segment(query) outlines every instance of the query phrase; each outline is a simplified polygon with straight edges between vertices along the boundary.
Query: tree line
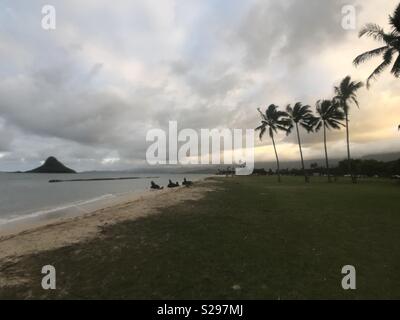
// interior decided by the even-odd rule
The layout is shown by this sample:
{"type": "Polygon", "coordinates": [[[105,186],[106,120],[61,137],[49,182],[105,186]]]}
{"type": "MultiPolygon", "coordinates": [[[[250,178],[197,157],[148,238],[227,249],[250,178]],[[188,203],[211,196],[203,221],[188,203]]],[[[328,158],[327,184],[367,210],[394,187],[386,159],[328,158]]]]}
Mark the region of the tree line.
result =
{"type": "MultiPolygon", "coordinates": [[[[371,159],[351,159],[351,165],[355,176],[359,178],[364,177],[380,177],[400,179],[400,159],[398,160],[385,162],[371,159]]],[[[337,180],[339,176],[343,176],[347,174],[348,166],[348,160],[341,161],[335,166],[331,168],[330,173],[335,180],[337,180]]],[[[327,176],[327,169],[317,163],[311,163],[309,167],[305,169],[308,176],[327,176]]],[[[281,170],[281,175],[296,176],[300,176],[304,172],[300,169],[294,168],[290,169],[286,168],[281,170]]],[[[267,170],[263,169],[254,169],[254,175],[269,175],[271,176],[275,174],[272,169],[267,170]]]]}

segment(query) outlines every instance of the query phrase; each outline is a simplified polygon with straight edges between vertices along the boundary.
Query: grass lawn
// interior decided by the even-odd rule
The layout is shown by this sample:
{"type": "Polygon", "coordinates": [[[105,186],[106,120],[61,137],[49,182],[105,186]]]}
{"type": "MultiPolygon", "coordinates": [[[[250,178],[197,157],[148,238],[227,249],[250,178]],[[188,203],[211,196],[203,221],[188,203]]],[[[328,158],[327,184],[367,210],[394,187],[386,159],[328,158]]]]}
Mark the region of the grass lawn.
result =
{"type": "MultiPolygon", "coordinates": [[[[361,181],[357,186],[343,180],[329,185],[323,178],[313,178],[312,183],[306,186],[301,178],[283,177],[283,183],[278,184],[275,177],[237,177],[220,179],[217,192],[210,193],[202,201],[190,202],[162,210],[161,214],[108,227],[103,230],[103,238],[24,258],[17,267],[20,273],[32,277],[33,284],[11,288],[0,292],[0,298],[95,298],[150,299],[324,299],[400,298],[400,185],[388,180],[361,181]],[[57,290],[49,292],[41,289],[41,267],[49,263],[57,268],[57,290]],[[343,265],[355,265],[357,272],[357,291],[344,291],[341,286],[343,265]]],[[[10,267],[6,272],[14,272],[10,267]]]]}

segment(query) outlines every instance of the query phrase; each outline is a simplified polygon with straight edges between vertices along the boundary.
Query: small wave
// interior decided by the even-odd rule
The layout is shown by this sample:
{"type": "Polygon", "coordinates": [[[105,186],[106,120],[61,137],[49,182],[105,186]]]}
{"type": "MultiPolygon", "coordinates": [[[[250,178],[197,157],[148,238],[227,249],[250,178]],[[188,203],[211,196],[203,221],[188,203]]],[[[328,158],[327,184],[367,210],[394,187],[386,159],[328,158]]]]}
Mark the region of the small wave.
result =
{"type": "Polygon", "coordinates": [[[42,210],[14,217],[0,219],[0,225],[17,222],[23,220],[37,218],[44,215],[54,213],[56,212],[73,208],[84,209],[79,207],[100,201],[110,199],[117,196],[112,194],[107,194],[102,196],[94,198],[87,200],[75,202],[65,205],[56,207],[49,209],[42,210]]]}

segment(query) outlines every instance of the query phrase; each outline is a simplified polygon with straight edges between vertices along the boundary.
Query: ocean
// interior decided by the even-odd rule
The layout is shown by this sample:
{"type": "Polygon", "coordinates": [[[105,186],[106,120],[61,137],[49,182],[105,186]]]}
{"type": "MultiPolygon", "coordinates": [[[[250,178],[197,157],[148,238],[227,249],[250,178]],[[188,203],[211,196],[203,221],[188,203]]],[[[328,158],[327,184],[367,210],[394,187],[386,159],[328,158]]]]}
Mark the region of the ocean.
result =
{"type": "Polygon", "coordinates": [[[199,174],[140,174],[121,172],[93,172],[89,173],[69,174],[37,174],[15,173],[0,173],[0,230],[14,224],[23,223],[32,220],[58,218],[64,215],[77,215],[120,202],[125,198],[131,198],[136,194],[140,194],[149,190],[150,181],[155,181],[158,185],[166,186],[169,180],[182,182],[185,176],[188,180],[197,181],[205,178],[211,175],[199,174]],[[118,178],[135,177],[139,179],[127,180],[89,181],[49,183],[50,180],[118,178]]]}

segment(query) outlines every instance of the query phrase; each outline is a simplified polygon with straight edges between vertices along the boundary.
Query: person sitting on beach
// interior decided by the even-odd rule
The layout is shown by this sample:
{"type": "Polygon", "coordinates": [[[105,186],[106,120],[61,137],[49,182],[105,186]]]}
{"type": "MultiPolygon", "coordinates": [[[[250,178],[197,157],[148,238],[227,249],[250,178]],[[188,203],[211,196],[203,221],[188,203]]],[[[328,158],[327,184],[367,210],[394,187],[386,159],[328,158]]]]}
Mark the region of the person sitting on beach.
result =
{"type": "Polygon", "coordinates": [[[172,188],[179,187],[179,183],[173,183],[170,179],[169,181],[168,188],[172,188]]]}
{"type": "Polygon", "coordinates": [[[189,187],[189,186],[193,185],[193,182],[192,181],[188,181],[185,176],[183,183],[182,181],[182,185],[189,187]]]}
{"type": "Polygon", "coordinates": [[[158,185],[153,181],[151,181],[151,189],[160,190],[164,189],[162,188],[164,187],[161,187],[158,185]]]}

